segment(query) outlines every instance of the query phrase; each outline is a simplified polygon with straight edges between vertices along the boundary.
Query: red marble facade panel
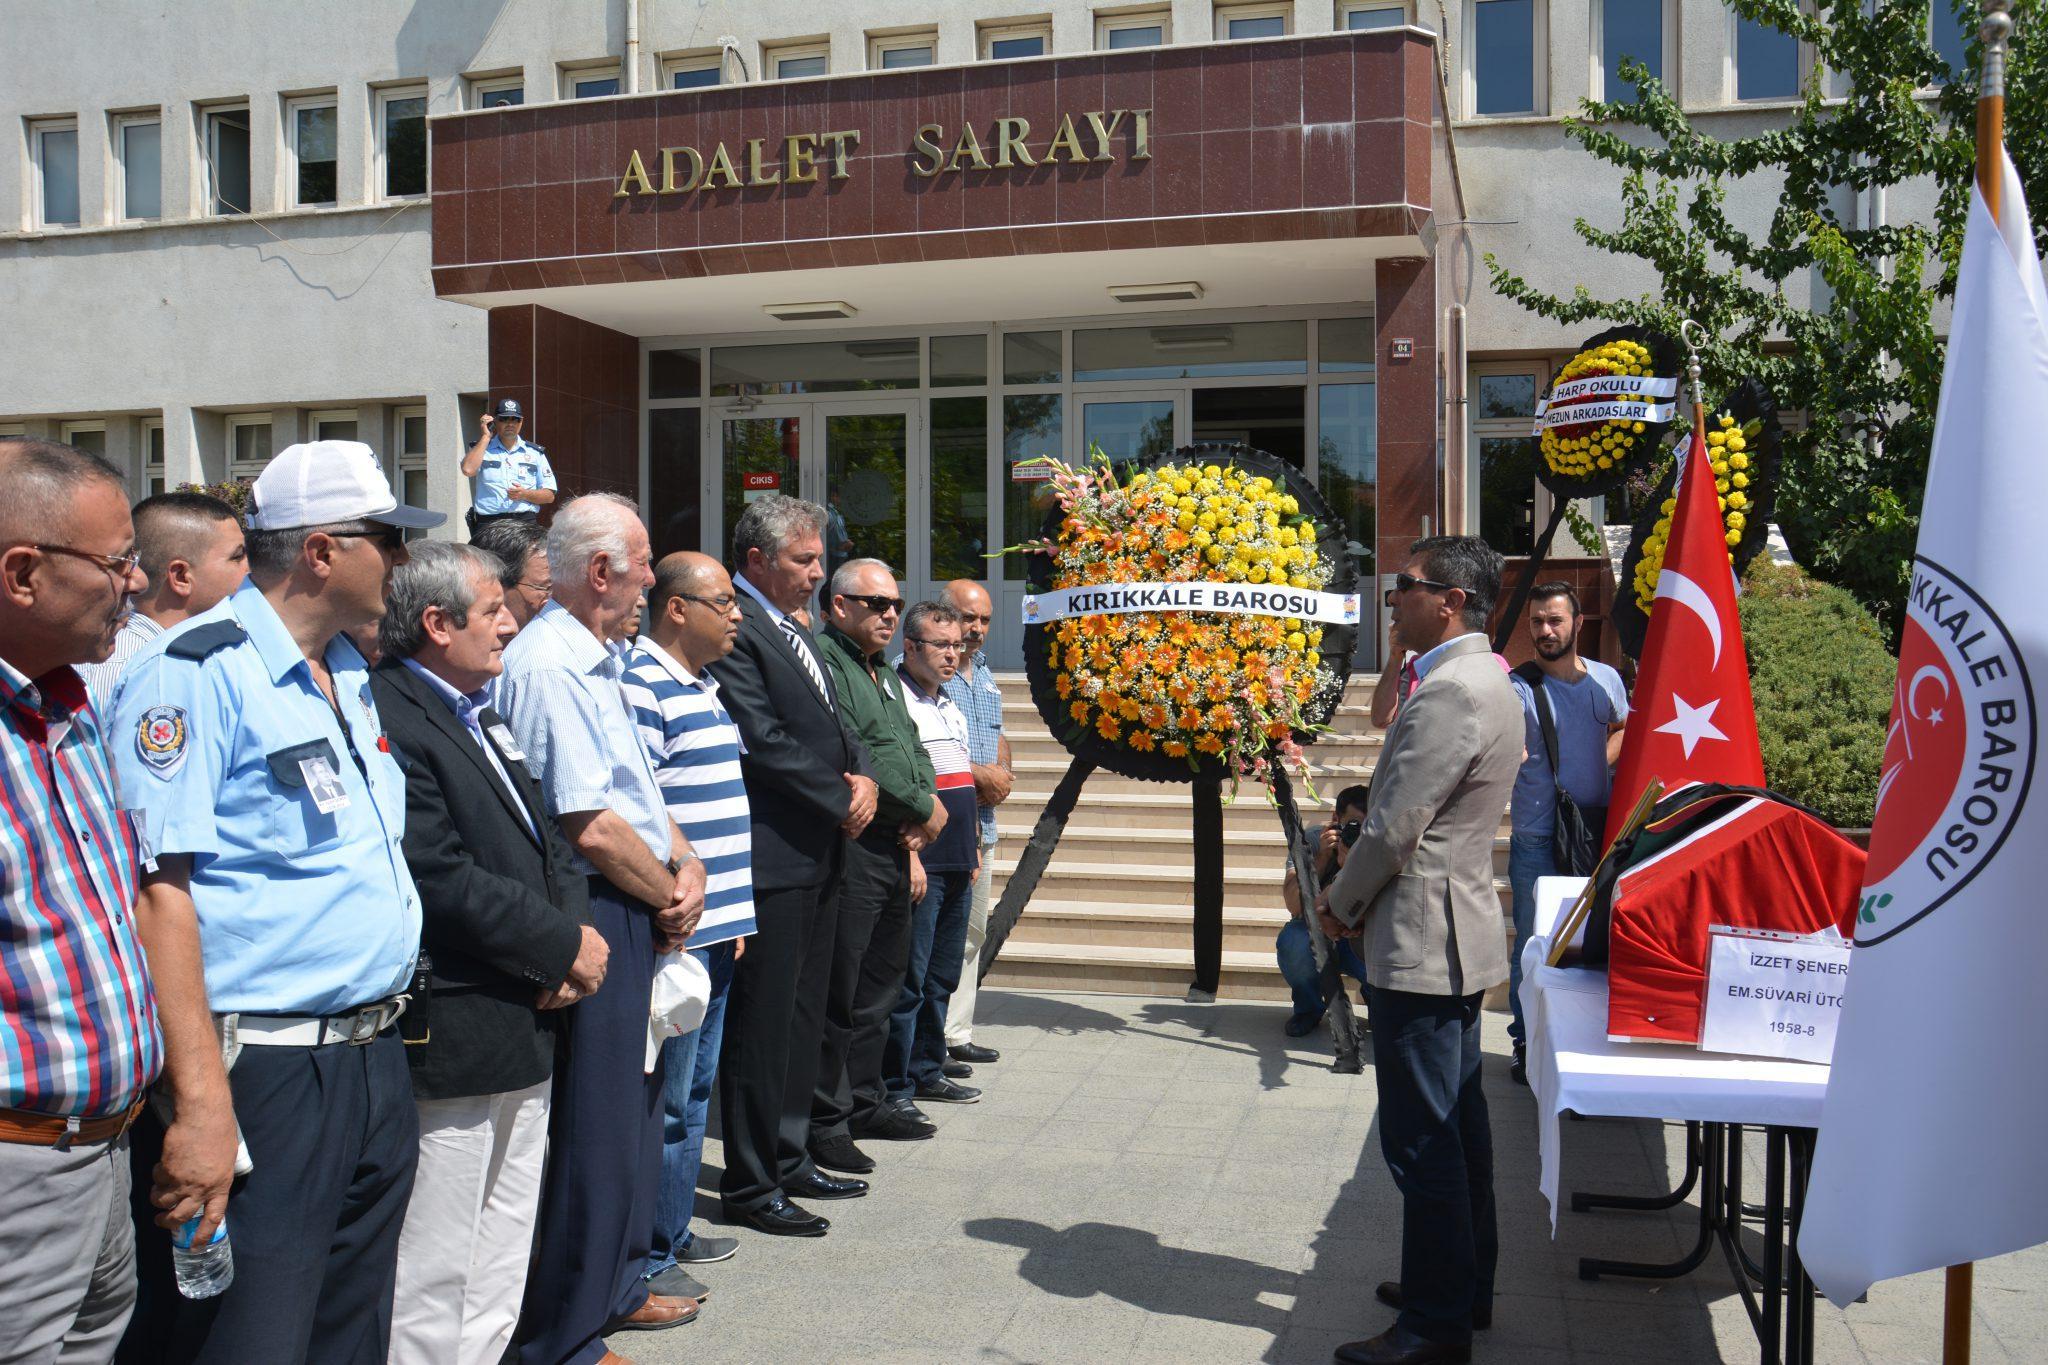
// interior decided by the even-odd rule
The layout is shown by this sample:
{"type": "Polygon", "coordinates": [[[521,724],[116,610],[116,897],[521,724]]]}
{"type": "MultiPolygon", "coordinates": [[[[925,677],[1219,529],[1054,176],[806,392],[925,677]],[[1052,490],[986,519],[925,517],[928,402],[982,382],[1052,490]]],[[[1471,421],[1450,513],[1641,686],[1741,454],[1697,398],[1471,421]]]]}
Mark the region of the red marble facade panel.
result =
{"type": "Polygon", "coordinates": [[[1200,141],[1202,174],[1199,211],[1206,214],[1239,214],[1252,210],[1251,133],[1245,130],[1202,133],[1200,141]]]}
{"type": "Polygon", "coordinates": [[[578,182],[607,181],[615,185],[620,177],[624,159],[618,148],[616,133],[618,107],[615,101],[601,99],[571,101],[560,106],[568,111],[575,138],[575,177],[578,182]]]}
{"type": "Polygon", "coordinates": [[[1244,129],[1251,125],[1251,109],[1253,49],[1226,45],[1207,51],[1200,68],[1200,114],[1198,123],[1191,123],[1189,127],[1199,127],[1206,132],[1244,129]]]}
{"type": "Polygon", "coordinates": [[[1427,531],[1442,531],[1441,487],[1434,436],[1437,422],[1436,275],[1432,259],[1379,259],[1375,264],[1379,516],[1377,538],[1381,571],[1395,572],[1405,560],[1409,544],[1427,531]],[[1397,337],[1412,343],[1413,355],[1397,359],[1393,353],[1397,337]]]}
{"type": "Polygon", "coordinates": [[[1348,123],[1324,123],[1304,126],[1302,154],[1302,203],[1309,207],[1333,207],[1353,203],[1357,125],[1348,123]]]}
{"type": "Polygon", "coordinates": [[[524,189],[534,183],[539,138],[534,111],[521,108],[511,111],[496,139],[499,152],[496,180],[499,189],[524,189]]]}
{"type": "Polygon", "coordinates": [[[443,192],[434,195],[431,202],[430,253],[432,261],[444,264],[459,264],[467,261],[467,244],[465,236],[465,216],[466,196],[459,192],[443,192]]]}
{"type": "MultiPolygon", "coordinates": [[[[613,200],[613,210],[615,251],[624,252],[653,251],[658,245],[658,220],[659,200],[634,197],[613,200]]],[[[507,258],[516,259],[510,251],[508,245],[507,258]]]]}
{"type": "Polygon", "coordinates": [[[1311,40],[1304,43],[1300,71],[1301,97],[1301,122],[1309,125],[1350,122],[1353,118],[1354,82],[1351,42],[1338,40],[1311,40]]]}
{"type": "Polygon", "coordinates": [[[495,194],[471,192],[466,198],[464,235],[466,262],[486,263],[499,261],[499,220],[500,198],[495,194]]]}
{"type": "Polygon", "coordinates": [[[1301,122],[1306,69],[1303,64],[1254,61],[1249,66],[1251,86],[1250,101],[1250,124],[1258,129],[1297,125],[1301,122]]]}
{"type": "Polygon", "coordinates": [[[531,192],[530,211],[534,228],[534,250],[537,257],[544,258],[573,255],[575,251],[575,230],[574,207],[576,199],[575,186],[565,183],[536,185],[531,192]]]}
{"type": "Polygon", "coordinates": [[[1267,211],[1293,209],[1303,204],[1303,130],[1298,126],[1258,128],[1251,134],[1251,203],[1258,209],[1267,211]]]}
{"type": "Polygon", "coordinates": [[[492,259],[496,261],[525,261],[535,257],[535,229],[533,215],[521,201],[531,191],[530,187],[523,192],[504,191],[497,196],[499,207],[499,244],[497,253],[492,259]]]}
{"type": "MultiPolygon", "coordinates": [[[[548,105],[536,109],[534,184],[570,183],[576,179],[575,155],[576,149],[575,125],[561,106],[548,105]]],[[[471,121],[481,125],[488,125],[489,119],[479,118],[471,121]]]]}
{"type": "Polygon", "coordinates": [[[437,196],[465,189],[465,145],[471,121],[455,118],[439,128],[430,145],[430,191],[437,196]]]}
{"type": "Polygon", "coordinates": [[[503,140],[494,122],[478,118],[475,122],[486,126],[470,129],[465,144],[465,190],[472,193],[498,189],[503,140]]]}

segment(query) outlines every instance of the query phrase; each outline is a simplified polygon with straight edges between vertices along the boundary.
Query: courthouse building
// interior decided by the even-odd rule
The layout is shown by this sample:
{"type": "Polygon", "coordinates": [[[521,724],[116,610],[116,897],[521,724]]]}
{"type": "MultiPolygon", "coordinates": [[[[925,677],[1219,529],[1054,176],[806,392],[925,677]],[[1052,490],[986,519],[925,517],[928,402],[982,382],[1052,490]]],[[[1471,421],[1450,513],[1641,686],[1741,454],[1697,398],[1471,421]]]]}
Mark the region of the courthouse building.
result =
{"type": "MultiPolygon", "coordinates": [[[[887,558],[918,595],[951,576],[983,577],[1013,621],[1021,568],[989,553],[1034,533],[1044,502],[1034,457],[1132,454],[1202,440],[1244,440],[1299,464],[1330,495],[1363,572],[1389,574],[1415,535],[1471,529],[1516,552],[1548,510],[1536,485],[1527,414],[1551,369],[1580,340],[1490,294],[1486,253],[1549,288],[1649,289],[1576,241],[1571,220],[1618,218],[1618,180],[1566,139],[1559,118],[1609,89],[1623,51],[1653,64],[1716,134],[1760,130],[1783,118],[1808,63],[1798,46],[1707,0],[1318,0],[1024,8],[1000,1],[363,0],[350,6],[24,1],[0,11],[0,44],[16,56],[0,96],[0,434],[50,435],[100,449],[129,470],[135,491],[248,476],[292,440],[349,435],[374,445],[407,497],[456,515],[470,496],[457,465],[488,399],[519,398],[566,489],[614,489],[642,504],[660,549],[718,550],[747,498],[778,489],[831,505],[830,553],[887,558]]],[[[999,664],[1015,666],[1016,631],[998,631],[999,664]]]]}

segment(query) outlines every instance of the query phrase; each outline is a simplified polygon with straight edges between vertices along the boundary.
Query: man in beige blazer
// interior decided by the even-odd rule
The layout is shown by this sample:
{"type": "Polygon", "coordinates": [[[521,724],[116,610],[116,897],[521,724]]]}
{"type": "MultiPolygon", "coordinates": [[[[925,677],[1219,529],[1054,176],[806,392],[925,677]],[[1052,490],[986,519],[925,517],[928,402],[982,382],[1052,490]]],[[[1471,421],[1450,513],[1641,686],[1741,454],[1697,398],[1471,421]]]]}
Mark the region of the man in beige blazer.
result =
{"type": "Polygon", "coordinates": [[[1401,1281],[1380,1284],[1376,1297],[1401,1311],[1381,1336],[1339,1347],[1335,1359],[1348,1365],[1397,1365],[1469,1360],[1472,1330],[1489,1325],[1497,1247],[1489,1118],[1480,1083],[1480,1004],[1483,992],[1508,976],[1501,909],[1492,880],[1493,845],[1524,750],[1521,708],[1482,631],[1500,585],[1502,558],[1477,537],[1443,536],[1416,541],[1388,599],[1419,682],[1400,704],[1377,768],[1363,831],[1320,905],[1328,932],[1357,937],[1373,991],[1371,1014],[1383,1154],[1405,1202],[1401,1281]]]}

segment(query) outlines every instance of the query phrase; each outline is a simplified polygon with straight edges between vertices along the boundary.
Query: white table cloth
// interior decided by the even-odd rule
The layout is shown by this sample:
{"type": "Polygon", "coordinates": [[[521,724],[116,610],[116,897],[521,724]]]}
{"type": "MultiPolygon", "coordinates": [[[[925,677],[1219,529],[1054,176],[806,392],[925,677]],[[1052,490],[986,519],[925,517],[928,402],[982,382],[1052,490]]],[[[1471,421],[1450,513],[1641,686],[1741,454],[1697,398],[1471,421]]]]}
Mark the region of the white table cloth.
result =
{"type": "Polygon", "coordinates": [[[1580,878],[1549,877],[1538,880],[1532,939],[1519,946],[1523,968],[1521,992],[1526,1029],[1528,1082],[1537,1102],[1541,1189],[1551,1208],[1553,1237],[1559,1208],[1561,1116],[1567,1110],[1583,1115],[1817,1128],[1829,1073],[1826,1065],[1709,1054],[1678,1045],[1608,1041],[1608,982],[1605,972],[1582,968],[1554,968],[1545,964],[1554,927],[1583,884],[1580,878]]]}

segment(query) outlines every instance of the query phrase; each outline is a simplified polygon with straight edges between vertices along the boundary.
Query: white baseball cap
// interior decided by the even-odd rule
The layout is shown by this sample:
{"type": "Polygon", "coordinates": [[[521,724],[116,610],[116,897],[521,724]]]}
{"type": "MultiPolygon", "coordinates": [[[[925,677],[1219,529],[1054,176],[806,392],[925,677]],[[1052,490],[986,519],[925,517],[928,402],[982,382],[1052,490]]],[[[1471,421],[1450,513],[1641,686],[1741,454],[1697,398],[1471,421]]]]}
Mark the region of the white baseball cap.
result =
{"type": "Polygon", "coordinates": [[[355,441],[325,440],[290,445],[272,458],[252,484],[247,525],[254,530],[282,530],[365,519],[407,529],[428,529],[445,523],[446,515],[399,504],[378,458],[367,444],[355,441]]]}

